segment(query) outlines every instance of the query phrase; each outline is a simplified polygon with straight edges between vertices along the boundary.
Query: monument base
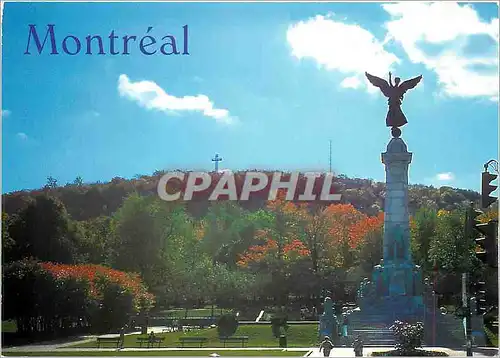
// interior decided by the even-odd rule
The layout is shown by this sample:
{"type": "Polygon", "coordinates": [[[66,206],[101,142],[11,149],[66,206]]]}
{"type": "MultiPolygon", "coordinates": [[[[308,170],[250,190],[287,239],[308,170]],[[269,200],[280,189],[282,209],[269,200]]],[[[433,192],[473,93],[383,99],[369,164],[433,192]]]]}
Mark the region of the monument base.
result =
{"type": "Polygon", "coordinates": [[[397,320],[410,323],[419,322],[424,322],[426,314],[422,287],[421,270],[418,265],[413,265],[409,260],[391,261],[385,264],[382,260],[380,265],[374,267],[371,280],[365,278],[358,291],[358,309],[353,310],[349,318],[351,326],[351,333],[353,337],[360,336],[367,346],[391,346],[395,344],[393,332],[390,328],[397,320]]]}
{"type": "Polygon", "coordinates": [[[361,311],[367,314],[376,314],[379,316],[387,316],[387,322],[398,320],[411,321],[422,320],[425,310],[422,293],[421,269],[418,265],[414,265],[409,262],[390,262],[385,265],[382,260],[380,265],[375,266],[373,272],[371,281],[365,279],[358,292],[358,303],[361,311]]]}

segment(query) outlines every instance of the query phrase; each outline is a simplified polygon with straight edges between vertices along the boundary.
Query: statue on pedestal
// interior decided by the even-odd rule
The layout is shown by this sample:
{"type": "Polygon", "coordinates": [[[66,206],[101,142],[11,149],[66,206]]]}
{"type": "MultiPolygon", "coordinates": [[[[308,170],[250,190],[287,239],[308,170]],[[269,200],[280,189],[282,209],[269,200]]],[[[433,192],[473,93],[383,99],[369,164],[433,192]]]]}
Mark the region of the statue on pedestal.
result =
{"type": "Polygon", "coordinates": [[[338,335],[338,324],[336,316],[335,316],[333,307],[334,307],[332,299],[330,297],[326,297],[324,301],[324,311],[320,318],[320,328],[319,326],[320,339],[323,339],[325,337],[329,337],[334,340],[338,335]]]}
{"type": "Polygon", "coordinates": [[[360,317],[359,321],[355,320],[356,324],[364,324],[379,320],[385,322],[396,319],[412,319],[422,314],[423,301],[422,294],[421,269],[413,264],[410,245],[410,235],[408,182],[409,166],[413,157],[404,140],[400,138],[401,132],[400,127],[406,124],[407,120],[401,108],[404,96],[407,91],[417,86],[422,79],[422,75],[406,81],[401,81],[397,76],[394,80],[390,72],[388,81],[378,77],[365,73],[368,80],[388,98],[388,110],[386,118],[386,127],[392,127],[391,131],[393,138],[388,142],[386,152],[382,153],[381,160],[385,166],[386,192],[384,204],[383,251],[383,260],[373,268],[371,282],[366,279],[361,282],[357,294],[359,309],[354,314],[360,317]],[[366,317],[371,317],[367,322],[362,321],[366,317]]]}

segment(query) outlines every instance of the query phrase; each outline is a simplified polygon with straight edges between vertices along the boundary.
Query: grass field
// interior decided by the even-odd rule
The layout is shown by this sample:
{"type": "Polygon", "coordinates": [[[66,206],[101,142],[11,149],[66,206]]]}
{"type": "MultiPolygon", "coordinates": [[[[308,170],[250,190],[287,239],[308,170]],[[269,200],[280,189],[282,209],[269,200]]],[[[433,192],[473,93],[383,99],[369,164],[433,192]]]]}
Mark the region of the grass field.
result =
{"type": "MultiPolygon", "coordinates": [[[[203,356],[207,357],[214,352],[209,351],[197,350],[160,351],[159,351],[150,350],[152,351],[98,351],[70,352],[66,351],[28,352],[3,352],[3,356],[137,356],[203,356]]],[[[216,353],[220,355],[229,357],[234,356],[245,356],[249,357],[258,356],[284,356],[299,357],[304,356],[305,352],[294,352],[279,350],[265,350],[261,351],[237,350],[217,350],[216,353]]]]}
{"type": "MultiPolygon", "coordinates": [[[[175,309],[165,310],[154,314],[154,316],[164,316],[168,318],[179,318],[202,317],[209,317],[212,315],[212,311],[211,307],[204,307],[206,308],[192,309],[188,309],[186,314],[186,309],[179,308],[175,309]]],[[[224,309],[214,308],[214,316],[218,316],[222,314],[230,311],[231,310],[224,309]]]]}
{"type": "MultiPolygon", "coordinates": [[[[272,330],[270,325],[261,326],[253,325],[240,325],[235,334],[237,336],[249,336],[248,347],[279,347],[279,340],[272,335],[272,330]]],[[[301,325],[290,325],[287,334],[288,347],[310,347],[318,345],[318,328],[317,324],[305,324],[301,325]]],[[[158,337],[166,337],[162,347],[180,347],[179,342],[179,338],[183,336],[201,336],[206,337],[208,341],[205,346],[208,347],[223,347],[223,343],[219,341],[216,327],[199,330],[184,333],[180,332],[173,332],[157,334],[158,337]]],[[[129,335],[125,337],[124,348],[140,347],[136,340],[139,337],[147,337],[147,335],[129,335]]],[[[71,346],[75,347],[90,348],[96,347],[96,342],[88,342],[71,346]]],[[[227,343],[226,347],[238,347],[242,343],[227,343]]]]}
{"type": "Polygon", "coordinates": [[[17,326],[16,321],[12,320],[8,321],[2,321],[2,332],[8,332],[10,333],[17,332],[17,326]]]}

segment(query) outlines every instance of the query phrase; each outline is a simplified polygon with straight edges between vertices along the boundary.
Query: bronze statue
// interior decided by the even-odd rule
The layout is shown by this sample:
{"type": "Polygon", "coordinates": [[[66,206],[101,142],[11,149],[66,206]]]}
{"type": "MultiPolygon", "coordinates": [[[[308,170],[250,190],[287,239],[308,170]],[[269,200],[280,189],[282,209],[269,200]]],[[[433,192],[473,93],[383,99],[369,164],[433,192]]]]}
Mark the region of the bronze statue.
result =
{"type": "Polygon", "coordinates": [[[407,122],[406,118],[401,109],[401,106],[404,95],[408,90],[414,88],[419,83],[422,78],[422,75],[405,81],[400,84],[401,80],[398,76],[394,80],[394,86],[392,83],[391,72],[389,72],[389,82],[381,78],[377,77],[365,72],[367,78],[371,84],[380,89],[384,96],[388,97],[388,102],[389,108],[386,119],[386,127],[392,127],[393,135],[399,136],[401,131],[397,128],[406,124],[407,122]]]}

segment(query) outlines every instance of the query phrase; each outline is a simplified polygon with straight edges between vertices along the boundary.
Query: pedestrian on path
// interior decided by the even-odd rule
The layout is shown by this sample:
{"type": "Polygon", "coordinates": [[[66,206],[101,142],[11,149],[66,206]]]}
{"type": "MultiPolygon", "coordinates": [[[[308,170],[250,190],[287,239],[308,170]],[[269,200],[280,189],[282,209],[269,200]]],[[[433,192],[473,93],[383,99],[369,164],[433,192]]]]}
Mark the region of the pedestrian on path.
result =
{"type": "Polygon", "coordinates": [[[120,349],[123,349],[124,345],[125,333],[124,335],[125,329],[125,327],[122,327],[120,331],[120,349]]]}
{"type": "Polygon", "coordinates": [[[327,336],[325,336],[319,347],[319,351],[320,353],[323,349],[324,357],[329,357],[330,353],[334,346],[329,337],[327,336]]]}
{"type": "Polygon", "coordinates": [[[362,357],[363,355],[363,341],[359,335],[355,338],[355,339],[353,343],[354,353],[355,353],[355,357],[362,357]]]}

